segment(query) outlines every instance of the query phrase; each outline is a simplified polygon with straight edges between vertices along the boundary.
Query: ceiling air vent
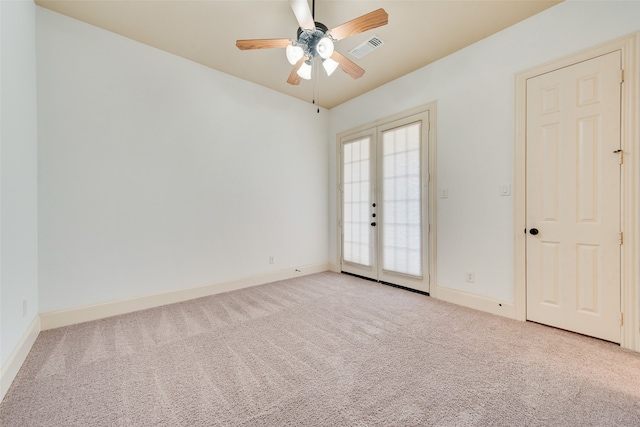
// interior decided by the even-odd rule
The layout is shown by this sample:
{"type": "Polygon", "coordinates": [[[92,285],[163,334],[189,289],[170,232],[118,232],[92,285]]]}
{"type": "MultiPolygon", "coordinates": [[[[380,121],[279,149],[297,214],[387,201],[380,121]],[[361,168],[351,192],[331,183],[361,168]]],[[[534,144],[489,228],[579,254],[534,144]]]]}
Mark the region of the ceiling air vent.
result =
{"type": "Polygon", "coordinates": [[[353,49],[349,51],[349,54],[358,59],[363,57],[375,49],[379,47],[385,43],[385,42],[378,37],[374,35],[369,39],[364,42],[353,49]]]}

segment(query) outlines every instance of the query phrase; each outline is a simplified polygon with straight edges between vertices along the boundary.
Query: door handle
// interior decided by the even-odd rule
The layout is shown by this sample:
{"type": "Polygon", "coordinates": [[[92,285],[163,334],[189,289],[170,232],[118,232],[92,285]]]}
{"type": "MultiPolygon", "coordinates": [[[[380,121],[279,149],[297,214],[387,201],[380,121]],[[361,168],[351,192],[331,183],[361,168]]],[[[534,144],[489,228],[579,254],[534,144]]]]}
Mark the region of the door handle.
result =
{"type": "Polygon", "coordinates": [[[531,228],[533,229],[529,229],[531,230],[529,231],[531,235],[537,235],[539,233],[538,229],[534,228],[531,228]]]}

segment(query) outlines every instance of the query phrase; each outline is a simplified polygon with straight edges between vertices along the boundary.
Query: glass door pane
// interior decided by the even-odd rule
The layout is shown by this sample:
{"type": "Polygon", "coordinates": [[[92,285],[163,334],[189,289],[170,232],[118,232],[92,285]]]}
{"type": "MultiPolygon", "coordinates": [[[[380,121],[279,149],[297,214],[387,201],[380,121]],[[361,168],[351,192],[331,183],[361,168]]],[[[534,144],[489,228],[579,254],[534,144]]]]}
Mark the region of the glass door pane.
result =
{"type": "Polygon", "coordinates": [[[373,248],[374,234],[372,230],[372,177],[373,154],[371,149],[372,145],[372,137],[369,135],[343,144],[342,162],[343,200],[342,213],[343,231],[342,258],[344,262],[360,265],[351,267],[354,274],[369,275],[373,269],[375,258],[373,248]],[[368,267],[362,271],[361,267],[368,267]]]}
{"type": "Polygon", "coordinates": [[[416,122],[408,125],[382,132],[382,205],[381,226],[382,234],[381,245],[382,269],[386,271],[419,277],[423,275],[422,254],[421,167],[421,122],[416,122]]]}

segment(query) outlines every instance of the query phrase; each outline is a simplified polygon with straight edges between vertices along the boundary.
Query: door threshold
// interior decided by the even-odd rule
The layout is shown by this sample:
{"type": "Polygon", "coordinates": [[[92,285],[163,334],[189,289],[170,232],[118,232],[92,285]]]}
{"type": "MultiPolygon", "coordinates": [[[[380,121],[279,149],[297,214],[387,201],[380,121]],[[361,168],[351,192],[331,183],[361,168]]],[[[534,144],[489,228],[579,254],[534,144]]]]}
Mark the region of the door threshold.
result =
{"type": "Polygon", "coordinates": [[[388,282],[382,281],[348,272],[341,271],[341,273],[362,279],[389,286],[400,289],[427,296],[430,296],[429,292],[422,291],[407,287],[388,282]]]}

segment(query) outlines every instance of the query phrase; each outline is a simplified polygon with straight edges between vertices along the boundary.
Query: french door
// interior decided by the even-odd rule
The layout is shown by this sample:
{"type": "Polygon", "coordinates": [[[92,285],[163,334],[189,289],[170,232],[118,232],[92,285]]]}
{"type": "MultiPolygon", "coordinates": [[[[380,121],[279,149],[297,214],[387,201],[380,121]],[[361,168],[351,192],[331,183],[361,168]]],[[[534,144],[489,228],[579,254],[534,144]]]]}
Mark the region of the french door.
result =
{"type": "Polygon", "coordinates": [[[340,186],[342,198],[341,203],[341,267],[342,271],[381,281],[429,292],[428,257],[428,210],[426,205],[428,200],[428,111],[404,119],[395,121],[346,136],[341,139],[341,173],[340,186]]]}

